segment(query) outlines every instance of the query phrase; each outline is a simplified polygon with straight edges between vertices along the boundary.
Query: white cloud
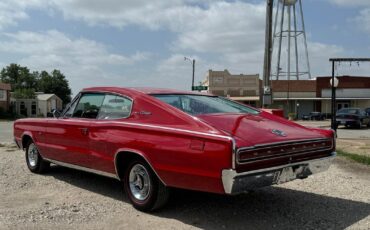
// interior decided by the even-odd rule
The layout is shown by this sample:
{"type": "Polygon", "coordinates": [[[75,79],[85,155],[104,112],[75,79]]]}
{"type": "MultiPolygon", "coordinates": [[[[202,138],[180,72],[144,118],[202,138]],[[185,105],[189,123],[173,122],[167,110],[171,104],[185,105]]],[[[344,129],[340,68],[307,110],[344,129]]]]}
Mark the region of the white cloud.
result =
{"type": "MultiPolygon", "coordinates": [[[[32,70],[46,70],[59,69],[67,75],[75,89],[88,85],[86,80],[93,80],[94,84],[104,84],[108,83],[104,79],[114,78],[117,75],[110,69],[121,68],[124,66],[133,65],[141,61],[147,60],[151,54],[146,52],[137,52],[130,56],[110,52],[105,45],[92,40],[81,38],[72,38],[56,30],[52,30],[44,33],[39,33],[23,31],[15,33],[9,33],[3,34],[0,43],[0,51],[2,59],[6,59],[8,55],[17,55],[22,56],[15,62],[28,67],[32,70]]],[[[115,82],[111,80],[111,85],[115,82]]]]}
{"type": "Polygon", "coordinates": [[[47,8],[48,4],[47,0],[15,0],[17,1],[11,0],[2,0],[0,3],[0,29],[3,29],[10,26],[16,25],[18,21],[28,19],[29,17],[26,11],[29,9],[42,9],[47,8]]]}
{"type": "Polygon", "coordinates": [[[370,8],[365,8],[360,11],[358,16],[354,17],[351,21],[355,21],[359,28],[366,32],[370,34],[370,8]]]}
{"type": "Polygon", "coordinates": [[[351,7],[366,6],[370,6],[370,1],[368,0],[330,0],[328,1],[339,6],[347,6],[351,7]]]}

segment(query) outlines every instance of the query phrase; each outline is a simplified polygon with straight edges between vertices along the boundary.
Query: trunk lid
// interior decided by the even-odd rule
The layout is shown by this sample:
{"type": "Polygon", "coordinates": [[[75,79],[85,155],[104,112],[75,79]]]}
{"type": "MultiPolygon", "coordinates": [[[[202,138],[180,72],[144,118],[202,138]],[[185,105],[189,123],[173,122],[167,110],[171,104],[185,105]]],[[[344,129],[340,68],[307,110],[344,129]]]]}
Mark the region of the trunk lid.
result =
{"type": "Polygon", "coordinates": [[[279,142],[284,142],[296,140],[304,140],[309,139],[326,138],[323,134],[314,131],[292,122],[265,112],[256,115],[250,114],[212,114],[200,115],[197,117],[212,126],[229,134],[236,139],[241,139],[244,144],[237,143],[239,147],[243,147],[246,145],[250,146],[268,143],[279,142]]]}

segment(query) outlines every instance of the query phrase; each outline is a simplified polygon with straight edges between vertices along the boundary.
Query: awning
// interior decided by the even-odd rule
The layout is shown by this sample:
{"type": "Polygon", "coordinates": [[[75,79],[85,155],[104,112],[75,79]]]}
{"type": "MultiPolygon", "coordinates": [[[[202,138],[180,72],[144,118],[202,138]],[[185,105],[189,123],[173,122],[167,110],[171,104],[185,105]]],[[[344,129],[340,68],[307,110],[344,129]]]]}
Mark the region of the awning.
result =
{"type": "Polygon", "coordinates": [[[260,99],[260,97],[256,96],[251,96],[247,97],[228,97],[229,99],[237,101],[259,101],[260,99]]]}
{"type": "MultiPolygon", "coordinates": [[[[286,98],[273,98],[274,101],[278,101],[295,100],[312,100],[316,101],[325,100],[332,100],[332,98],[288,98],[290,99],[286,98]]],[[[338,98],[337,96],[336,100],[370,100],[370,98],[338,98]]]]}

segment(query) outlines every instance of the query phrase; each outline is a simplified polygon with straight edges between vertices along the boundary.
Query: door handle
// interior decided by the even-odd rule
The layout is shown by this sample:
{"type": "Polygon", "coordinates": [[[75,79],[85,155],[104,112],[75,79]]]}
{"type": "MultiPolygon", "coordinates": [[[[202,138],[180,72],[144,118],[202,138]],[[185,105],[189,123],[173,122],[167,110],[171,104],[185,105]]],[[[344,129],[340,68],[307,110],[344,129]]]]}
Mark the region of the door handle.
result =
{"type": "Polygon", "coordinates": [[[88,128],[79,128],[82,134],[83,135],[87,135],[88,133],[88,128]]]}

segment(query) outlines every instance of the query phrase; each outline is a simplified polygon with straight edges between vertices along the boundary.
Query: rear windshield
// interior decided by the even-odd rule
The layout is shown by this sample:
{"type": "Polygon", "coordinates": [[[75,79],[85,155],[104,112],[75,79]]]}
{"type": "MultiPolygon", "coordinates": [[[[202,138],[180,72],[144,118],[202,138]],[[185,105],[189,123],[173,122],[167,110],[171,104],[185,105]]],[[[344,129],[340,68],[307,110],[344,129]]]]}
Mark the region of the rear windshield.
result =
{"type": "Polygon", "coordinates": [[[163,95],[165,94],[160,95],[151,95],[168,104],[177,108],[189,114],[194,115],[208,114],[219,113],[243,113],[258,114],[259,111],[232,101],[225,98],[212,96],[198,95],[163,95]]]}

